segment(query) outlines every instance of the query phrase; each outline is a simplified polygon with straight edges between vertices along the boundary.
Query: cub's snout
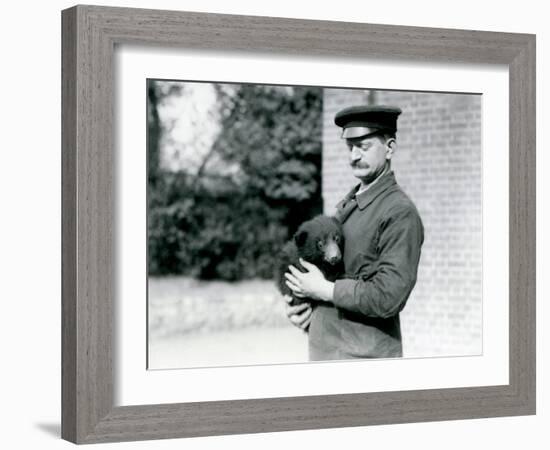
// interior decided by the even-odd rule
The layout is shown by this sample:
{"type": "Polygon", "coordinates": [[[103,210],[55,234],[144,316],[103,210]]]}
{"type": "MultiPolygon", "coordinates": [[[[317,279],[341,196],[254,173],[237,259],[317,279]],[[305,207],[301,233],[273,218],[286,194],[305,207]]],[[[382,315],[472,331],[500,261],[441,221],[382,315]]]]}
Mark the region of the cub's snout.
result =
{"type": "Polygon", "coordinates": [[[342,259],[342,253],[339,245],[336,239],[332,238],[329,238],[325,246],[324,259],[328,264],[334,265],[338,264],[342,259]]]}

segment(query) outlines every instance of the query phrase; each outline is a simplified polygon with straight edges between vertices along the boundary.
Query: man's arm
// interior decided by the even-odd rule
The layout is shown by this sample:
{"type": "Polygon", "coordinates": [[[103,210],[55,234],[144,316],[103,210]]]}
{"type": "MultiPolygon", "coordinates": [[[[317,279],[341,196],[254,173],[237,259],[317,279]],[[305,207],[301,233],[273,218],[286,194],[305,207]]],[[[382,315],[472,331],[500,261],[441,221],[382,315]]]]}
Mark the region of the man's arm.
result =
{"type": "Polygon", "coordinates": [[[415,208],[401,208],[393,208],[382,223],[378,245],[380,250],[379,258],[370,272],[357,279],[344,279],[335,281],[332,301],[337,307],[359,313],[366,316],[386,318],[393,316],[402,310],[416,282],[417,272],[423,238],[423,228],[421,220],[415,208]]]}

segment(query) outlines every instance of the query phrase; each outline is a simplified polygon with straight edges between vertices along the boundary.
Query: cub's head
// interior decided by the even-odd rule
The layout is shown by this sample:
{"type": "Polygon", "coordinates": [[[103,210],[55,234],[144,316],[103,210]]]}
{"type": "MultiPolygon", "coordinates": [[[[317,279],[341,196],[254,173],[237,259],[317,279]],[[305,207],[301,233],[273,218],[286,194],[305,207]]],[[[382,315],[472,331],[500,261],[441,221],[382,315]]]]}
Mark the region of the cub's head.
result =
{"type": "Polygon", "coordinates": [[[298,250],[299,256],[309,262],[318,266],[337,266],[342,260],[344,239],[340,223],[335,218],[323,215],[321,215],[302,224],[294,236],[294,241],[298,250]]]}

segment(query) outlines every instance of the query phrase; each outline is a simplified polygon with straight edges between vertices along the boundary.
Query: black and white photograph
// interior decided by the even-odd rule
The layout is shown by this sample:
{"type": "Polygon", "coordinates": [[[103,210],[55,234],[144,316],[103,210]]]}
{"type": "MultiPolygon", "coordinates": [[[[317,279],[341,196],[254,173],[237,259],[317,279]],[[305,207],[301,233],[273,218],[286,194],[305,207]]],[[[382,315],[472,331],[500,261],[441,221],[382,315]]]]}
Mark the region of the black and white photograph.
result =
{"type": "Polygon", "coordinates": [[[416,1],[397,0],[387,4],[343,0],[335,2],[184,0],[109,0],[80,4],[66,0],[4,3],[2,28],[2,247],[2,448],[64,450],[78,444],[94,450],[332,450],[347,446],[394,450],[539,449],[548,448],[550,416],[550,306],[550,180],[550,88],[550,29],[544,2],[416,1]]]}
{"type": "Polygon", "coordinates": [[[149,370],[360,360],[379,358],[426,358],[482,355],[482,101],[482,94],[263,84],[147,79],[147,366],[149,370]]]}

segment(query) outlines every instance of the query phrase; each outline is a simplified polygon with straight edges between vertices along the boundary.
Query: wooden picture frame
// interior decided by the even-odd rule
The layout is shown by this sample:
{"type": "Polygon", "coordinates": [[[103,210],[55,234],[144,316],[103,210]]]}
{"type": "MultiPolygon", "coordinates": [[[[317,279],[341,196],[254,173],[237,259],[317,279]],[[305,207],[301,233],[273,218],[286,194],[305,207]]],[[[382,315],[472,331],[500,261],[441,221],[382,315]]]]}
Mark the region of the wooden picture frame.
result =
{"type": "Polygon", "coordinates": [[[76,6],[62,12],[62,318],[62,438],[77,443],[90,443],[338,427],[535,414],[535,35],[381,25],[88,6],[76,6]],[[509,168],[510,253],[509,306],[509,384],[497,386],[221,401],[114,407],[113,398],[113,328],[114,296],[113,227],[114,207],[113,53],[116,44],[142,44],[199,49],[254,51],[282,55],[304,54],[331,57],[377,57],[423,61],[506,65],[509,70],[509,168]]]}

